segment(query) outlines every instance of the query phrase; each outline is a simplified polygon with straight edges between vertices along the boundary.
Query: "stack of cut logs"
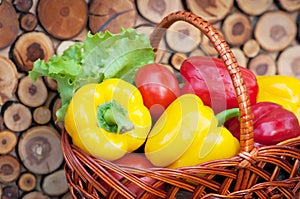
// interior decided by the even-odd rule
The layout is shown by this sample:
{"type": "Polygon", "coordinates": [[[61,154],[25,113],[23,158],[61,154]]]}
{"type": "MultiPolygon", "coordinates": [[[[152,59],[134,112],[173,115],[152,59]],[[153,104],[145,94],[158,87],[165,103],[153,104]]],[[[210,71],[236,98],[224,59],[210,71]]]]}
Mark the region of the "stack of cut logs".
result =
{"type": "MultiPolygon", "coordinates": [[[[107,30],[117,34],[122,27],[127,28],[135,28],[141,33],[150,34],[157,23],[169,13],[178,10],[189,10],[202,17],[214,25],[229,44],[238,61],[239,65],[250,68],[256,75],[287,75],[294,76],[300,79],[300,19],[299,15],[300,1],[290,0],[162,0],[90,0],[0,0],[0,148],[0,195],[2,199],[22,198],[26,199],[39,198],[70,198],[63,169],[64,161],[60,145],[60,135],[62,124],[56,122],[56,110],[62,105],[56,87],[56,82],[48,78],[41,78],[34,82],[28,77],[28,71],[32,69],[34,61],[38,59],[48,60],[53,54],[60,54],[69,46],[84,39],[88,31],[94,33],[107,30]]],[[[211,44],[196,28],[183,22],[177,22],[171,26],[159,48],[157,61],[168,66],[179,69],[181,63],[186,57],[197,55],[218,56],[211,44]]]]}

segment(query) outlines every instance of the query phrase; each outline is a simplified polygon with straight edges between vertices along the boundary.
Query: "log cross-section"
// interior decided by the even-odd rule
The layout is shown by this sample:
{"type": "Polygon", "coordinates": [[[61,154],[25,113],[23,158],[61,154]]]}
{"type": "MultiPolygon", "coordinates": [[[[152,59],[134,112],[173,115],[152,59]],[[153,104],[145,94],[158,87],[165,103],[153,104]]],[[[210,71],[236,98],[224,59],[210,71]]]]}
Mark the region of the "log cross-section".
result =
{"type": "Polygon", "coordinates": [[[47,99],[48,95],[48,91],[46,86],[42,78],[41,77],[36,80],[38,81],[33,82],[29,76],[25,76],[20,80],[18,90],[18,96],[21,102],[26,105],[30,107],[37,107],[43,105],[43,104],[47,99]]]}
{"type": "Polygon", "coordinates": [[[60,136],[58,132],[52,127],[44,125],[45,126],[40,126],[32,127],[22,134],[18,146],[18,150],[19,156],[23,163],[26,168],[30,171],[36,174],[47,174],[54,171],[59,168],[63,161],[63,156],[61,147],[60,136]]]}
{"type": "Polygon", "coordinates": [[[271,11],[265,13],[261,16],[257,22],[254,32],[255,37],[258,42],[264,50],[272,52],[280,51],[287,47],[292,42],[295,37],[297,32],[295,23],[291,16],[287,13],[282,11],[271,11]]]}
{"type": "Polygon", "coordinates": [[[64,40],[72,38],[79,34],[86,26],[87,22],[87,3],[83,0],[75,0],[77,1],[71,0],[40,0],[37,9],[37,14],[40,22],[42,26],[49,34],[58,39],[64,40]]]}
{"type": "Polygon", "coordinates": [[[0,101],[0,106],[2,105],[10,99],[12,98],[15,93],[16,90],[18,85],[18,76],[17,69],[14,63],[9,59],[5,57],[0,55],[0,101]]]}
{"type": "Polygon", "coordinates": [[[11,2],[11,0],[2,0],[2,2],[0,5],[0,50],[5,48],[12,44],[15,40],[16,39],[19,32],[19,24],[17,14],[11,2]]]}
{"type": "Polygon", "coordinates": [[[30,71],[33,67],[34,62],[38,59],[41,59],[46,61],[54,54],[54,50],[53,43],[49,36],[42,32],[27,32],[29,33],[22,34],[17,40],[13,48],[13,57],[20,71],[30,71]]]}
{"type": "Polygon", "coordinates": [[[119,33],[122,27],[126,29],[134,26],[136,22],[137,12],[134,4],[132,1],[126,0],[127,1],[121,0],[108,1],[98,0],[93,0],[89,8],[90,13],[89,16],[89,27],[93,34],[94,33],[107,30],[113,33],[119,33]]]}

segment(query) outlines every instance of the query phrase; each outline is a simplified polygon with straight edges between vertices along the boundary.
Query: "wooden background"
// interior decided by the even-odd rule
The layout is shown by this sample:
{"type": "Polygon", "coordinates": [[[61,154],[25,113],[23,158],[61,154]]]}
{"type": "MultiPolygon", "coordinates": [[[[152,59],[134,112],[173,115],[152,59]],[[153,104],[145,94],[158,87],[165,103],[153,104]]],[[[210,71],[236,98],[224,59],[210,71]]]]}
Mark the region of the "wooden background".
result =
{"type": "MultiPolygon", "coordinates": [[[[55,124],[55,110],[60,107],[60,100],[56,90],[56,83],[46,78],[33,83],[26,74],[32,67],[33,62],[38,58],[47,60],[54,53],[59,54],[71,44],[82,41],[85,37],[88,31],[94,32],[108,30],[115,33],[119,32],[121,27],[127,28],[132,27],[137,29],[140,33],[150,34],[156,24],[169,13],[178,10],[189,10],[209,21],[220,31],[230,45],[241,66],[250,68],[256,75],[272,75],[277,74],[294,76],[300,79],[299,11],[300,7],[300,0],[161,0],[116,0],[112,1],[104,0],[85,1],[78,0],[0,0],[0,122],[0,195],[2,199],[23,198],[70,198],[63,173],[63,158],[60,147],[60,134],[61,124],[55,124]]],[[[177,22],[170,29],[161,44],[158,59],[160,63],[178,68],[183,59],[189,56],[198,55],[217,56],[216,52],[205,37],[195,28],[183,22],[177,22]]]]}

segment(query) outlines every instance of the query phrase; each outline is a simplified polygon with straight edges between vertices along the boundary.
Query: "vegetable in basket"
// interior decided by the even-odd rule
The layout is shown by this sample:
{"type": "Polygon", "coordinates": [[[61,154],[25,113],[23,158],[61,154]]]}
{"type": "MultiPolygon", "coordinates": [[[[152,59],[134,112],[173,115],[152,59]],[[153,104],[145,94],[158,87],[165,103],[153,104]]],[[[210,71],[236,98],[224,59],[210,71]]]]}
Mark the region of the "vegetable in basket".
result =
{"type": "Polygon", "coordinates": [[[300,80],[294,77],[290,76],[287,76],[275,75],[273,76],[257,76],[257,78],[259,89],[257,100],[259,102],[267,101],[276,103],[281,105],[286,109],[293,112],[297,117],[300,124],[300,80]]]}
{"type": "Polygon", "coordinates": [[[239,142],[224,126],[218,126],[218,121],[213,111],[209,106],[205,106],[200,98],[193,94],[184,94],[171,103],[154,125],[149,134],[145,146],[145,152],[146,156],[155,166],[175,168],[195,165],[212,160],[233,157],[239,152],[239,142]]]}
{"type": "Polygon", "coordinates": [[[171,103],[180,95],[180,89],[179,84],[174,74],[168,69],[164,66],[160,64],[156,63],[152,63],[144,66],[139,69],[136,74],[135,79],[135,83],[137,87],[140,91],[143,97],[144,103],[145,105],[150,111],[153,121],[156,121],[163,112],[169,105],[171,103]]]}
{"type": "Polygon", "coordinates": [[[46,62],[43,60],[38,59],[34,64],[33,69],[29,72],[29,76],[34,80],[41,76],[47,76],[57,81],[58,89],[62,102],[62,106],[56,113],[58,121],[63,121],[69,103],[75,91],[82,86],[88,83],[99,83],[103,81],[103,79],[116,78],[120,78],[131,83],[133,83],[136,71],[142,66],[149,63],[153,63],[155,54],[146,35],[142,34],[137,34],[134,29],[124,29],[118,34],[113,34],[108,31],[104,32],[99,32],[93,35],[90,33],[87,34],[87,38],[81,43],[74,44],[64,51],[62,55],[54,55],[46,62]]]}
{"type": "MultiPolygon", "coordinates": [[[[252,112],[254,117],[253,121],[254,135],[254,141],[262,145],[274,145],[282,141],[299,136],[300,136],[300,127],[297,119],[294,113],[285,109],[281,105],[271,102],[259,102],[256,104],[252,105],[252,112]]],[[[228,120],[225,125],[233,135],[239,139],[240,125],[238,120],[235,116],[235,118],[228,120]]]]}
{"type": "MultiPolygon", "coordinates": [[[[181,67],[180,72],[184,79],[185,83],[182,89],[182,93],[193,93],[199,96],[202,100],[205,105],[209,106],[217,113],[218,113],[224,110],[238,107],[238,104],[235,90],[232,81],[224,63],[221,59],[203,56],[193,56],[188,58],[183,62],[181,67]]],[[[243,67],[239,67],[242,73],[249,95],[251,104],[255,104],[257,96],[258,91],[258,87],[256,77],[253,72],[243,67]]]]}
{"type": "Polygon", "coordinates": [[[123,80],[115,78],[105,80],[99,84],[87,84],[78,89],[71,100],[67,110],[64,124],[67,131],[72,138],[73,144],[77,146],[89,154],[108,160],[116,160],[124,155],[137,149],[144,143],[152,125],[151,116],[149,110],[144,106],[141,94],[135,86],[123,80]]]}

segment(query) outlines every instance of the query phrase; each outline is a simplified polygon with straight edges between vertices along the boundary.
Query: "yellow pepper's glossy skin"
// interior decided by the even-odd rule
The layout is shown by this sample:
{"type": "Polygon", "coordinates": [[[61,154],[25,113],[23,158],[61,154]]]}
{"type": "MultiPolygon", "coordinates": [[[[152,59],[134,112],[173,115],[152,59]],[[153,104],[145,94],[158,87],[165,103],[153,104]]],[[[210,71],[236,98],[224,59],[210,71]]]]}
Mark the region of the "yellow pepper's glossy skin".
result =
{"type": "Polygon", "coordinates": [[[99,84],[86,84],[76,91],[69,105],[65,119],[65,126],[66,130],[72,138],[73,143],[84,151],[94,156],[109,160],[115,160],[121,157],[127,153],[135,150],[143,144],[150,130],[152,122],[150,112],[143,104],[142,96],[137,88],[131,84],[116,78],[108,79],[99,84]],[[97,125],[97,107],[112,100],[114,100],[120,104],[127,112],[127,118],[134,124],[134,129],[124,133],[115,133],[109,132],[97,125]]]}
{"type": "Polygon", "coordinates": [[[148,159],[156,166],[174,168],[197,165],[204,162],[217,159],[233,157],[239,152],[239,141],[224,127],[217,127],[217,120],[211,108],[207,106],[205,106],[199,97],[193,94],[185,94],[176,99],[165,111],[156,123],[150,132],[145,147],[145,152],[148,159]]]}
{"type": "Polygon", "coordinates": [[[276,75],[272,76],[257,76],[257,78],[259,89],[257,100],[259,102],[267,101],[276,103],[282,106],[286,109],[294,113],[298,119],[299,123],[300,121],[300,80],[294,77],[289,76],[285,76],[276,75]]]}

